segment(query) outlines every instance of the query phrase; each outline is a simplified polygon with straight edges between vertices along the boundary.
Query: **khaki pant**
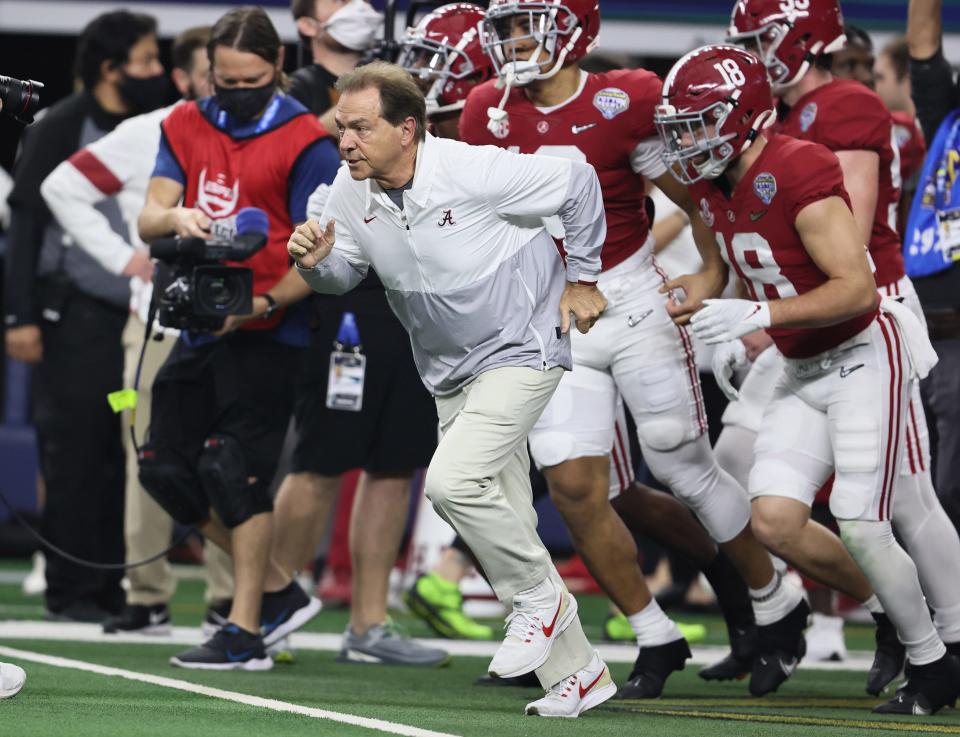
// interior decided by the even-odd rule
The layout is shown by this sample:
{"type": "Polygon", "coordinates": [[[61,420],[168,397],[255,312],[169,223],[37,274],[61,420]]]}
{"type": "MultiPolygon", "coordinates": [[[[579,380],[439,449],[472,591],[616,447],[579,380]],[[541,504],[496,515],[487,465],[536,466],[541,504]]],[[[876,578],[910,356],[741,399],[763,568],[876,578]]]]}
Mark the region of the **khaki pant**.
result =
{"type": "MultiPolygon", "coordinates": [[[[127,470],[124,529],[127,561],[144,560],[169,546],[174,522],[139,483],[137,458],[130,442],[129,426],[125,421],[123,431],[127,470]]],[[[131,586],[126,599],[130,605],[150,606],[169,602],[176,590],[176,579],[164,558],[126,571],[131,586]]],[[[166,335],[162,341],[149,340],[140,377],[135,427],[137,441],[142,444],[150,421],[151,388],[155,377],[177,339],[166,335]]],[[[232,558],[215,545],[207,544],[205,548],[207,588],[205,598],[207,604],[231,599],[233,594],[232,558]]],[[[131,314],[123,332],[124,358],[124,385],[132,389],[146,325],[135,314],[131,314]]]]}
{"type": "MultiPolygon", "coordinates": [[[[477,557],[499,599],[509,608],[515,593],[533,587],[548,577],[564,586],[537,532],[537,519],[532,500],[526,438],[557,387],[564,370],[559,367],[544,371],[523,367],[505,367],[486,371],[454,395],[437,398],[438,414],[443,435],[426,475],[425,491],[440,516],[454,527],[477,557]]],[[[542,684],[547,688],[587,665],[593,653],[577,618],[557,640],[550,658],[536,673],[542,684]]]]}

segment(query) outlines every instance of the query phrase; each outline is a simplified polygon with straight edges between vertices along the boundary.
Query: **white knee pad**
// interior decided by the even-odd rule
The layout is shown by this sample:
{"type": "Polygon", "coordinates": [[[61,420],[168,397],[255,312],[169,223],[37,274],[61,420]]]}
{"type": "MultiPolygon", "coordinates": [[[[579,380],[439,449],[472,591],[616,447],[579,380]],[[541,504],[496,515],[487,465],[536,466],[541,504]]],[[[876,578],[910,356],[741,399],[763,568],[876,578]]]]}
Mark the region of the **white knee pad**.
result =
{"type": "Polygon", "coordinates": [[[651,471],[660,481],[668,486],[677,498],[693,511],[715,541],[722,543],[729,541],[741,532],[750,521],[750,502],[745,490],[728,474],[720,469],[713,455],[707,436],[703,435],[695,441],[686,443],[667,453],[644,447],[644,458],[651,471]]]}
{"type": "Polygon", "coordinates": [[[685,441],[686,429],[683,423],[677,418],[669,416],[659,418],[646,419],[637,429],[638,438],[642,447],[645,451],[649,448],[655,451],[668,452],[677,448],[685,441]]]}

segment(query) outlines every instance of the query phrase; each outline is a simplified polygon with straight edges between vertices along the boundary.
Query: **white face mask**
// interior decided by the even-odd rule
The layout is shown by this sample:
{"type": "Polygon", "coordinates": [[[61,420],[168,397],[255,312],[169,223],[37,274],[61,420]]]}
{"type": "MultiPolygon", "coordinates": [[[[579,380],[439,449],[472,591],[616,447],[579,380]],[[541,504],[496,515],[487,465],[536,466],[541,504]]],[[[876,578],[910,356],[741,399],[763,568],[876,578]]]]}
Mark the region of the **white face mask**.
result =
{"type": "Polygon", "coordinates": [[[375,43],[381,31],[384,22],[382,14],[377,11],[365,0],[352,0],[335,12],[323,26],[324,30],[336,41],[343,46],[354,51],[366,51],[375,43]]]}

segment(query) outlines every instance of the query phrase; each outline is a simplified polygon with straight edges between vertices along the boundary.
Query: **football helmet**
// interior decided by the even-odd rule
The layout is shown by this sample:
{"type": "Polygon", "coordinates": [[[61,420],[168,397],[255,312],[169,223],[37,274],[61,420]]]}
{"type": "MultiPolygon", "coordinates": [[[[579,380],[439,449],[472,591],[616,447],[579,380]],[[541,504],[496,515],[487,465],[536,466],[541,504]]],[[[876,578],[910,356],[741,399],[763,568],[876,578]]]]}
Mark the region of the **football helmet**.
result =
{"type": "Polygon", "coordinates": [[[492,0],[481,27],[483,49],[489,56],[499,77],[507,78],[511,85],[522,86],[538,79],[547,79],[555,75],[565,64],[577,61],[588,54],[596,46],[600,23],[599,0],[492,0]],[[526,58],[518,58],[518,53],[526,53],[526,58]]]}
{"type": "Polygon", "coordinates": [[[847,41],[843,31],[843,19],[838,0],[738,0],[733,10],[727,36],[727,41],[744,47],[758,55],[768,70],[774,93],[778,94],[801,79],[818,56],[840,51],[847,41]]]}
{"type": "Polygon", "coordinates": [[[462,109],[470,90],[475,86],[493,77],[493,65],[481,47],[479,27],[484,18],[484,9],[471,3],[452,3],[438,8],[422,18],[415,26],[408,28],[400,43],[400,51],[397,63],[417,79],[432,83],[425,95],[428,115],[442,114],[462,109]]]}
{"type": "Polygon", "coordinates": [[[726,45],[704,46],[688,53],[675,64],[664,81],[661,104],[655,108],[654,121],[664,145],[663,159],[672,174],[683,183],[690,184],[704,178],[713,179],[722,174],[732,160],[746,150],[762,129],[775,121],[775,111],[770,84],[765,68],[756,56],[736,46],[726,45]]]}

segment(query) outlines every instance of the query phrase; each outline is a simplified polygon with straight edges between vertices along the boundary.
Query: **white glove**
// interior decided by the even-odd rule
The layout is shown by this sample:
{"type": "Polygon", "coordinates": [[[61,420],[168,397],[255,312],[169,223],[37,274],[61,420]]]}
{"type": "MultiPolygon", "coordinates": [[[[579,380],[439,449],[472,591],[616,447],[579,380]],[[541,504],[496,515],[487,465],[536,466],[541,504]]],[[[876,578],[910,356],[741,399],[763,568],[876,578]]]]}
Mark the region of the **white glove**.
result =
{"type": "Polygon", "coordinates": [[[694,334],[708,344],[716,344],[736,339],[756,330],[770,328],[771,322],[769,303],[737,299],[708,299],[703,301],[704,307],[693,315],[690,322],[694,334]]]}
{"type": "Polygon", "coordinates": [[[712,359],[712,370],[718,385],[729,401],[736,401],[739,397],[739,392],[733,385],[731,381],[732,376],[737,369],[745,368],[748,364],[745,346],[741,340],[737,339],[719,344],[715,350],[712,359]]]}

